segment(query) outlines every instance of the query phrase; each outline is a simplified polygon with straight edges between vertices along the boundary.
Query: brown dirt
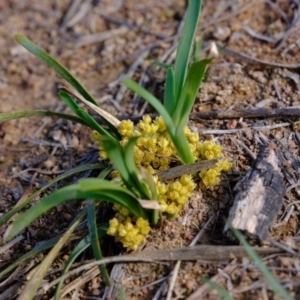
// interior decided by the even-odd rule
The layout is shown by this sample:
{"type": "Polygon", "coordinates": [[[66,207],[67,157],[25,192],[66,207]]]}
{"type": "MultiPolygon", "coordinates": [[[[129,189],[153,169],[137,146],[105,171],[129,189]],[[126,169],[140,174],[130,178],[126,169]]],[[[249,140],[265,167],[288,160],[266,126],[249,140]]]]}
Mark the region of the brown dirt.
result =
{"type": "MultiPolygon", "coordinates": [[[[48,51],[68,68],[100,102],[103,108],[119,117],[152,111],[139,99],[132,100],[132,95],[121,90],[118,79],[132,67],[134,78],[143,81],[147,88],[161,98],[163,90],[162,79],[164,74],[151,65],[152,60],[162,60],[164,55],[177,40],[166,42],[164,38],[175,34],[184,14],[184,1],[162,0],[158,2],[129,0],[123,1],[94,1],[94,5],[77,24],[63,25],[71,0],[55,1],[38,0],[18,1],[9,0],[0,4],[0,87],[1,93],[0,112],[29,109],[45,109],[68,112],[57,96],[57,87],[64,81],[51,70],[16,43],[13,38],[15,33],[22,33],[48,51]],[[104,41],[83,45],[79,44],[85,36],[117,29],[121,26],[108,18],[127,22],[135,26],[104,41]],[[136,67],[132,65],[137,61],[141,61],[136,67]]],[[[201,132],[207,129],[248,129],[229,134],[225,130],[215,134],[202,134],[203,139],[214,139],[223,146],[228,157],[234,164],[233,171],[222,178],[222,183],[218,187],[196,192],[180,217],[164,223],[163,229],[153,230],[142,249],[157,249],[187,246],[210,217],[215,217],[198,243],[205,244],[223,244],[222,229],[233,199],[232,188],[251,166],[252,160],[247,150],[236,141],[240,141],[256,155],[259,149],[259,137],[262,132],[269,141],[275,142],[279,153],[284,153],[282,169],[287,187],[299,182],[298,161],[298,125],[275,128],[254,130],[253,126],[266,126],[289,122],[289,119],[258,119],[222,120],[204,121],[190,124],[201,132]]],[[[89,161],[97,161],[89,130],[78,124],[49,118],[29,118],[0,123],[0,213],[4,214],[22,197],[42,186],[60,172],[80,164],[80,158],[89,161]]],[[[198,37],[205,35],[205,47],[214,41],[242,54],[270,62],[296,64],[300,62],[299,43],[299,30],[287,31],[299,27],[299,20],[292,21],[294,16],[298,15],[296,1],[278,0],[272,7],[264,1],[215,1],[204,1],[198,37]],[[267,37],[279,37],[276,43],[266,42],[247,32],[247,27],[267,37]]],[[[299,69],[275,67],[251,62],[221,53],[212,63],[209,75],[195,104],[194,112],[224,109],[249,109],[259,107],[272,108],[300,106],[299,69]]],[[[273,299],[273,295],[263,275],[246,258],[229,263],[190,262],[181,264],[172,299],[184,299],[203,285],[202,278],[215,276],[235,299],[273,299]]],[[[40,241],[50,238],[63,231],[78,211],[80,204],[72,203],[54,209],[29,227],[23,240],[1,255],[1,268],[35,246],[40,241]]],[[[122,284],[128,299],[151,299],[161,284],[145,286],[169,274],[173,264],[131,264],[124,266],[122,284]]],[[[288,219],[270,232],[272,238],[291,247],[299,248],[299,192],[296,186],[286,194],[285,201],[276,221],[280,223],[292,206],[293,210],[288,219]]],[[[299,258],[286,255],[266,257],[265,262],[296,300],[300,298],[299,277],[299,258]]],[[[96,277],[90,283],[77,288],[79,299],[93,299],[88,297],[98,297],[103,291],[100,278],[96,277]]],[[[207,288],[207,293],[202,294],[203,299],[216,299],[220,298],[213,289],[207,288]]],[[[109,255],[113,252],[111,242],[105,252],[109,255]]],[[[72,292],[63,298],[72,299],[72,292]]],[[[165,292],[158,298],[165,299],[165,292]]],[[[1,228],[2,236],[5,228],[1,228]]]]}

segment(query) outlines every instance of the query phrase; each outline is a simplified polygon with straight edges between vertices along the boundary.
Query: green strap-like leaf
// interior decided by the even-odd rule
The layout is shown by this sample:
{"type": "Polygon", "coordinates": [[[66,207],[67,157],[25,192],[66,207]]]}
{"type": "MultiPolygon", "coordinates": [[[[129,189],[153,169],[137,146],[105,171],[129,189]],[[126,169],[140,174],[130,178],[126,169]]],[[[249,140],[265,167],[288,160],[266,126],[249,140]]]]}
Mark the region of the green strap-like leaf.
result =
{"type": "Polygon", "coordinates": [[[111,134],[102,127],[85,111],[79,107],[69,94],[64,91],[61,90],[59,93],[60,98],[71,108],[73,112],[79,116],[88,126],[92,128],[98,132],[102,135],[109,136],[113,138],[111,134]]]}
{"type": "MultiPolygon", "coordinates": [[[[61,276],[67,273],[70,268],[79,255],[85,251],[91,244],[91,239],[90,235],[88,235],[78,243],[69,256],[68,261],[67,261],[61,274],[61,276]]],[[[102,225],[98,227],[97,232],[99,238],[103,237],[106,234],[108,227],[107,225],[102,225]]],[[[61,298],[61,290],[63,285],[63,281],[60,281],[60,282],[57,287],[55,296],[55,300],[60,300],[61,298]]]]}
{"type": "Polygon", "coordinates": [[[220,299],[230,300],[234,300],[234,298],[230,296],[230,295],[227,290],[226,290],[221,286],[217,283],[213,281],[206,278],[203,278],[203,282],[207,284],[214,290],[218,293],[221,298],[220,299]]]}
{"type": "Polygon", "coordinates": [[[279,294],[286,300],[291,300],[295,299],[293,297],[289,295],[288,291],[283,287],[277,279],[271,272],[268,268],[260,258],[254,249],[249,244],[241,233],[237,230],[232,227],[230,227],[239,241],[244,247],[250,257],[252,258],[256,265],[261,271],[272,288],[275,293],[275,294],[279,295],[279,294]]]}
{"type": "Polygon", "coordinates": [[[43,116],[56,117],[64,119],[73,121],[88,126],[83,120],[75,116],[70,115],[57,112],[50,111],[44,110],[28,110],[24,111],[17,111],[6,113],[1,113],[0,116],[0,123],[11,120],[16,119],[28,117],[43,116]]]}
{"type": "Polygon", "coordinates": [[[207,66],[211,61],[210,59],[206,59],[198,62],[193,63],[189,70],[180,98],[176,106],[174,114],[172,118],[177,130],[182,130],[185,125],[186,127],[189,117],[189,116],[196,98],[202,81],[206,72],[207,66]]]}
{"type": "Polygon", "coordinates": [[[62,77],[76,89],[85,99],[98,106],[97,102],[88,92],[74,76],[62,65],[54,58],[45,51],[36,45],[34,43],[24,36],[20,34],[16,34],[15,36],[15,40],[45,63],[50,67],[55,70],[57,74],[58,74],[62,77]]]}
{"type": "Polygon", "coordinates": [[[195,160],[192,153],[187,139],[184,133],[183,129],[179,130],[176,130],[176,134],[174,140],[173,138],[173,142],[176,148],[180,158],[183,164],[190,164],[195,162],[195,160]]]}
{"type": "Polygon", "coordinates": [[[61,249],[67,242],[70,237],[72,233],[80,223],[82,219],[78,219],[61,237],[56,244],[42,261],[36,269],[32,276],[19,296],[18,299],[27,300],[33,300],[36,295],[37,291],[40,286],[42,281],[54,260],[56,259],[58,254],[61,249]]]}
{"type": "Polygon", "coordinates": [[[44,242],[40,243],[36,246],[32,250],[13,262],[14,263],[12,263],[0,273],[0,279],[4,278],[2,277],[4,276],[26,261],[32,258],[37,255],[37,254],[42,253],[51,248],[57,243],[60,237],[56,237],[44,242]]]}
{"type": "Polygon", "coordinates": [[[137,200],[129,191],[112,182],[107,181],[94,178],[95,179],[86,179],[79,182],[79,184],[68,186],[54,192],[29,209],[15,220],[7,229],[5,233],[5,241],[10,240],[27,227],[31,223],[47,211],[56,206],[71,200],[80,199],[85,199],[89,198],[96,199],[122,205],[138,217],[148,218],[148,214],[139,204],[137,200]],[[95,184],[98,184],[98,190],[95,189],[95,184]],[[91,186],[94,188],[88,191],[91,186]]]}
{"type": "Polygon", "coordinates": [[[109,158],[115,167],[119,172],[122,179],[126,186],[130,188],[136,188],[135,182],[132,180],[131,175],[128,171],[125,161],[124,154],[124,150],[118,141],[109,137],[104,136],[102,139],[103,146],[109,158]]]}
{"type": "Polygon", "coordinates": [[[170,116],[172,116],[174,112],[175,108],[175,81],[174,72],[173,68],[169,68],[167,72],[165,89],[164,94],[164,106],[168,112],[170,116]]]}
{"type": "Polygon", "coordinates": [[[149,191],[149,189],[144,181],[140,177],[140,172],[137,168],[135,164],[134,157],[134,148],[137,137],[130,139],[124,149],[124,156],[125,162],[128,172],[130,175],[140,197],[140,198],[145,199],[151,199],[151,194],[149,191]]]}
{"type": "MultiPolygon", "coordinates": [[[[103,259],[103,257],[99,242],[99,239],[97,229],[96,214],[94,201],[92,204],[88,206],[87,210],[88,218],[88,225],[91,239],[91,243],[95,259],[99,260],[103,259]]],[[[99,265],[99,268],[102,276],[106,285],[110,287],[111,285],[110,279],[105,265],[99,265]]]]}
{"type": "Polygon", "coordinates": [[[102,169],[105,166],[101,163],[98,163],[94,164],[88,164],[74,168],[57,177],[42,188],[24,200],[20,203],[17,203],[16,206],[0,218],[0,226],[1,226],[7,222],[11,217],[17,213],[29,203],[43,192],[52,186],[56,183],[73,175],[77,173],[78,173],[90,170],[102,169]]]}
{"type": "Polygon", "coordinates": [[[194,49],[193,62],[196,62],[200,60],[201,52],[204,40],[204,36],[203,34],[197,43],[195,43],[194,49]]]}
{"type": "Polygon", "coordinates": [[[191,54],[193,47],[194,39],[198,24],[200,16],[202,0],[189,0],[185,22],[182,33],[180,38],[178,47],[174,66],[175,82],[175,91],[176,103],[178,102],[184,85],[189,64],[191,54]]]}

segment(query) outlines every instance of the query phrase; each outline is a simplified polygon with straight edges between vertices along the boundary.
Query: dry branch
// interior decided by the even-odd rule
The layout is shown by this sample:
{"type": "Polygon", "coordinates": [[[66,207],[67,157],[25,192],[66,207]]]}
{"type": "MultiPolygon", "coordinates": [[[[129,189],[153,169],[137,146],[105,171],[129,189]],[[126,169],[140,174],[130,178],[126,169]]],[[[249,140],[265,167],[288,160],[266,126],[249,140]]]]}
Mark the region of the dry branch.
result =
{"type": "Polygon", "coordinates": [[[196,121],[200,121],[204,119],[225,119],[248,118],[257,118],[261,117],[266,118],[300,118],[300,108],[282,108],[274,109],[258,108],[260,109],[240,110],[236,111],[230,110],[215,111],[201,112],[192,113],[189,118],[196,121]]]}
{"type": "MultiPolygon", "coordinates": [[[[181,248],[143,251],[138,253],[133,253],[128,255],[114,256],[97,261],[92,262],[79,267],[43,286],[45,292],[62,280],[65,280],[71,276],[79,273],[83,271],[88,270],[97,265],[112,263],[127,262],[137,262],[141,261],[150,263],[168,261],[179,261],[177,260],[188,261],[198,260],[205,261],[227,261],[236,258],[240,258],[248,256],[248,254],[244,247],[240,246],[229,246],[207,245],[200,245],[198,246],[181,248]]],[[[282,250],[274,247],[272,248],[253,247],[257,254],[263,256],[282,252],[282,250]]]]}

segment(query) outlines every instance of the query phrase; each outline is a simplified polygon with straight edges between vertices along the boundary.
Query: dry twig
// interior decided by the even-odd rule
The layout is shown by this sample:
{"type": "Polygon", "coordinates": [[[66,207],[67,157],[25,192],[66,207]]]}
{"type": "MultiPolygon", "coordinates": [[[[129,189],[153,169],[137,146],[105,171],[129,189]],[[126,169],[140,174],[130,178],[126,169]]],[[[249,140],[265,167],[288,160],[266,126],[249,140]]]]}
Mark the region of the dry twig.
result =
{"type": "MultiPolygon", "coordinates": [[[[60,277],[50,283],[45,285],[43,288],[45,292],[57,284],[62,280],[64,280],[80,272],[90,269],[95,266],[105,264],[121,262],[147,262],[151,263],[155,262],[172,261],[192,261],[196,260],[207,261],[220,261],[229,260],[233,258],[241,258],[249,255],[243,246],[229,246],[207,245],[201,245],[199,246],[182,248],[145,251],[121,256],[114,256],[97,261],[92,262],[79,267],[60,277]]],[[[276,248],[268,248],[252,247],[260,256],[279,253],[283,251],[276,248]]]]}

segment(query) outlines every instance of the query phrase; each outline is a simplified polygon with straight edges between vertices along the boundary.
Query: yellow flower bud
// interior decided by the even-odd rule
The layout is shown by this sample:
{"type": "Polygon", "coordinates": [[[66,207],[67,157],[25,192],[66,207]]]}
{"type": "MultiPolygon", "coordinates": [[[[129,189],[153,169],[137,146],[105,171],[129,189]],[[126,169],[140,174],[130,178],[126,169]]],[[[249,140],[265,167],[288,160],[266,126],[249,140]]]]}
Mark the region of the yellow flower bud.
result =
{"type": "Polygon", "coordinates": [[[134,123],[130,120],[122,120],[120,124],[118,130],[120,134],[124,137],[132,137],[134,132],[134,123]]]}
{"type": "Polygon", "coordinates": [[[152,122],[152,118],[148,115],[144,115],[143,118],[143,122],[147,124],[151,124],[152,122]]]}
{"type": "Polygon", "coordinates": [[[181,184],[184,185],[188,185],[192,180],[193,182],[192,175],[189,174],[185,174],[181,176],[180,179],[179,178],[181,184]]]}
{"type": "Polygon", "coordinates": [[[232,163],[226,160],[221,162],[220,161],[220,166],[222,169],[222,171],[227,172],[229,172],[230,171],[232,167],[232,163]]]}
{"type": "Polygon", "coordinates": [[[169,193],[167,194],[169,199],[173,200],[177,200],[177,197],[178,199],[180,195],[179,194],[177,191],[169,191],[171,192],[167,192],[169,193]]]}
{"type": "Polygon", "coordinates": [[[187,201],[188,199],[189,198],[185,196],[181,196],[176,199],[176,200],[178,204],[183,206],[187,201]]]}
{"type": "Polygon", "coordinates": [[[166,126],[164,121],[162,117],[160,116],[156,118],[154,122],[158,127],[158,131],[162,133],[166,131],[166,126]]]}
{"type": "Polygon", "coordinates": [[[96,140],[96,141],[100,141],[101,140],[101,136],[97,131],[93,130],[92,133],[92,138],[96,140]]]}
{"type": "Polygon", "coordinates": [[[120,224],[118,230],[118,234],[121,238],[122,237],[126,236],[127,232],[123,224],[120,224]]]}
{"type": "Polygon", "coordinates": [[[118,231],[117,228],[109,227],[107,231],[107,234],[113,236],[115,236],[116,235],[118,231]]]}

